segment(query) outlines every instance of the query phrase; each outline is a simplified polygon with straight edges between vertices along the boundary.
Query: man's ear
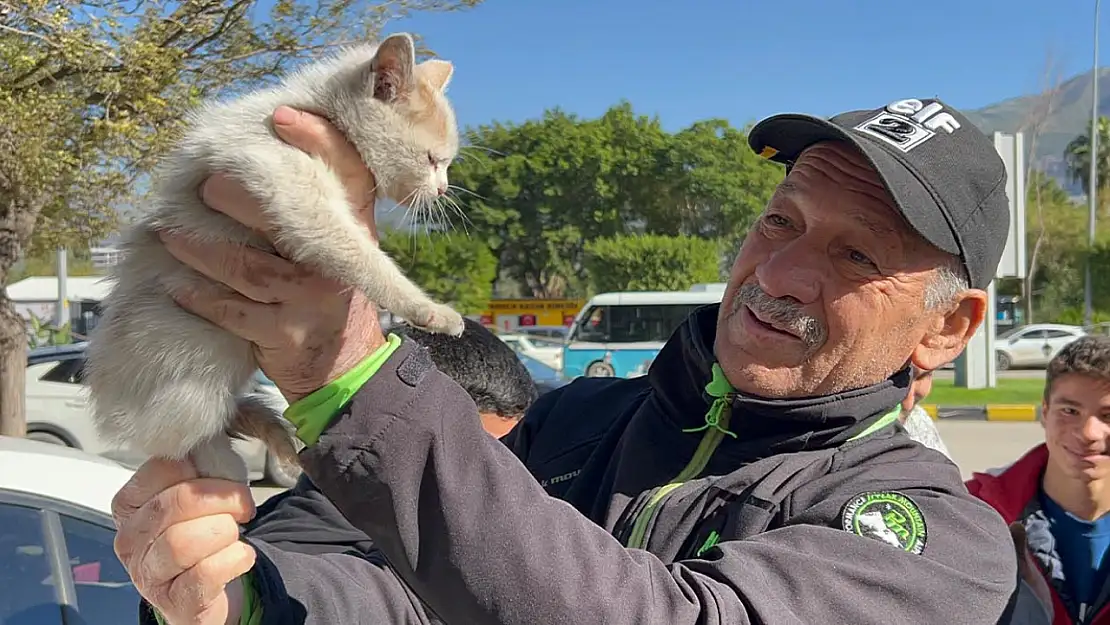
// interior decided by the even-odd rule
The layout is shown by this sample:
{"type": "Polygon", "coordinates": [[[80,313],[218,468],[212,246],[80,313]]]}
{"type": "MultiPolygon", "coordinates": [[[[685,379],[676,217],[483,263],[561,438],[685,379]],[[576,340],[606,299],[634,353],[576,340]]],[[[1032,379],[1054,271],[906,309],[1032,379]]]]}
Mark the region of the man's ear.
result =
{"type": "Polygon", "coordinates": [[[933,371],[959,356],[984,320],[987,308],[987,295],[985,291],[975,289],[965,291],[959,295],[958,303],[951,307],[942,315],[938,313],[931,324],[921,342],[914,350],[911,356],[912,363],[922,369],[933,371]]]}

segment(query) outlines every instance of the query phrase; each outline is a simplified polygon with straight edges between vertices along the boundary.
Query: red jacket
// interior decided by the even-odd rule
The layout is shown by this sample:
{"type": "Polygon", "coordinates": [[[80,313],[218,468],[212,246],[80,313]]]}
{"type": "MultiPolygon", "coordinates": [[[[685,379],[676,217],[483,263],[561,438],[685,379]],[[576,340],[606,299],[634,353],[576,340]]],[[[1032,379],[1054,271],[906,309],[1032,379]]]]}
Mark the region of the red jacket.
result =
{"type": "MultiPolygon", "coordinates": [[[[1051,569],[1051,562],[1059,560],[1052,547],[1053,540],[1042,531],[1033,531],[1029,520],[1044,519],[1038,498],[1043,473],[1048,461],[1048,449],[1043,443],[1032,449],[1010,466],[998,472],[976,473],[966,484],[970,492],[996,509],[1008,524],[1020,520],[1027,529],[1030,551],[1042,574],[1051,569]]],[[[1054,614],[1053,625],[1080,625],[1071,615],[1073,610],[1065,603],[1061,590],[1061,580],[1055,580],[1046,575],[1046,580],[1052,593],[1054,614]]],[[[1110,604],[1103,602],[1092,607],[1095,615],[1083,621],[1082,625],[1110,625],[1110,604]]],[[[1047,526],[1044,522],[1037,524],[1042,528],[1047,526]]]]}

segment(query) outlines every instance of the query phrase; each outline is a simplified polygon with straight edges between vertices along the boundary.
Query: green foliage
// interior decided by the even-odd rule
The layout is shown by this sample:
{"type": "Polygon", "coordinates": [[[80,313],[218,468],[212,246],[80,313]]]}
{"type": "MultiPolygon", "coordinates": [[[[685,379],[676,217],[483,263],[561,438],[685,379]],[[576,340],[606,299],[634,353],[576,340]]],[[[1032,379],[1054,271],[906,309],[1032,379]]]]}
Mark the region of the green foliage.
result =
{"type": "Polygon", "coordinates": [[[1034,318],[1028,321],[1054,321],[1068,307],[1082,306],[1083,290],[1083,264],[1085,256],[1087,211],[1085,207],[1071,202],[1056,180],[1034,171],[1027,181],[1026,223],[1027,262],[1031,279],[1034,307],[1034,318]]]}
{"type": "Polygon", "coordinates": [[[546,297],[581,296],[589,287],[585,264],[586,244],[596,239],[628,234],[688,235],[736,244],[761,210],[783,174],[783,167],[761,160],[747,147],[745,134],[722,120],[706,120],[676,133],[666,132],[658,119],[636,114],[629,103],[621,102],[596,119],[582,119],[557,109],[547,111],[541,119],[515,124],[494,123],[470,130],[461,160],[452,167],[450,175],[457,189],[456,198],[473,226],[471,235],[483,241],[498,259],[500,272],[523,286],[525,296],[546,297]]]}
{"type": "Polygon", "coordinates": [[[71,324],[67,322],[61,326],[54,325],[51,321],[42,319],[32,313],[28,329],[28,342],[30,348],[67,344],[72,343],[71,324]]]}
{"type": "Polygon", "coordinates": [[[492,283],[496,276],[497,262],[487,246],[482,241],[459,234],[433,233],[427,235],[396,231],[384,233],[381,239],[381,248],[389,254],[410,279],[436,300],[451,304],[462,314],[478,313],[485,309],[491,296],[492,283]]]}
{"type": "MultiPolygon", "coordinates": [[[[54,253],[41,253],[27,257],[12,267],[8,275],[9,283],[14,283],[28,277],[37,276],[57,276],[57,259],[54,253]]],[[[84,255],[70,251],[68,254],[66,266],[68,276],[77,277],[99,275],[103,272],[93,265],[91,259],[84,255]]]]}
{"type": "Polygon", "coordinates": [[[117,2],[29,0],[2,4],[4,28],[0,30],[0,215],[16,224],[10,240],[0,242],[0,269],[7,269],[21,256],[36,222],[34,245],[37,250],[88,245],[115,227],[115,206],[133,200],[132,191],[181,132],[188,110],[207,98],[271,83],[295,64],[321,55],[327,49],[375,37],[387,21],[418,11],[452,10],[477,5],[481,0],[402,0],[394,3],[357,0],[124,0],[117,2]]]}
{"type": "Polygon", "coordinates": [[[654,235],[620,235],[591,241],[585,245],[585,262],[591,293],[631,290],[686,291],[694,284],[716,282],[721,278],[719,268],[721,248],[717,240],[697,238],[689,235],[674,236],[654,235]]]}

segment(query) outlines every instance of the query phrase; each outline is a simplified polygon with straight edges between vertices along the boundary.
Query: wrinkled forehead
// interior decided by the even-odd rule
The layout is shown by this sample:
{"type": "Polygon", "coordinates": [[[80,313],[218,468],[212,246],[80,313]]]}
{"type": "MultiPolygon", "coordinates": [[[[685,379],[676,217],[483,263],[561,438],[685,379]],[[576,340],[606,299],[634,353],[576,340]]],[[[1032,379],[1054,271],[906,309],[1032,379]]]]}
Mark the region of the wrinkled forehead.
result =
{"type": "Polygon", "coordinates": [[[777,193],[787,196],[817,199],[846,211],[878,236],[889,236],[894,234],[909,235],[924,241],[904,218],[875,169],[861,153],[849,144],[833,141],[823,141],[803,150],[778,188],[777,193]]]}

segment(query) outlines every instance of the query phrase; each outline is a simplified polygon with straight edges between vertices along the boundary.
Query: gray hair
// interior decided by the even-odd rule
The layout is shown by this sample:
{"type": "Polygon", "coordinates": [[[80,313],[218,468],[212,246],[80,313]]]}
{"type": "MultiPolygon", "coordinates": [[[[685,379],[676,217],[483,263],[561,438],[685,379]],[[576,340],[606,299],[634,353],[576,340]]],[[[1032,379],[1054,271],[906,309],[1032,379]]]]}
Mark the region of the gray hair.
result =
{"type": "Polygon", "coordinates": [[[945,262],[937,267],[934,275],[926,287],[924,295],[924,305],[927,310],[934,310],[948,306],[954,302],[958,295],[969,288],[969,280],[960,259],[951,255],[945,262]]]}

